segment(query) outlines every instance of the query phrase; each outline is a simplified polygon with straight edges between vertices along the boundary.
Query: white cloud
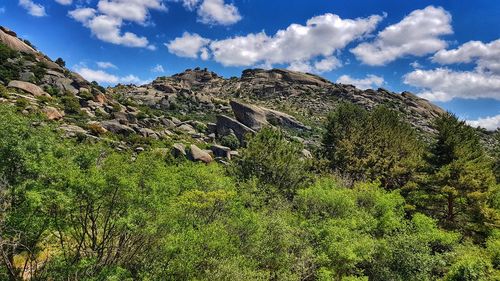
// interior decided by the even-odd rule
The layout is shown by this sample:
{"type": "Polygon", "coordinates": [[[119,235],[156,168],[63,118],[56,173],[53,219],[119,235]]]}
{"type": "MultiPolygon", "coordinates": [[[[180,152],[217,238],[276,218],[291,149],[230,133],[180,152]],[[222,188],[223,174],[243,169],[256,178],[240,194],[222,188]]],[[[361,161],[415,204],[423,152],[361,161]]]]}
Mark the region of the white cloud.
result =
{"type": "MultiPolygon", "coordinates": [[[[343,19],[336,15],[330,13],[314,17],[308,20],[305,25],[293,24],[284,30],[280,30],[273,36],[269,36],[264,32],[250,34],[211,42],[210,47],[214,60],[226,66],[249,66],[261,64],[269,65],[276,64],[292,64],[290,68],[304,67],[304,63],[310,64],[311,60],[331,58],[335,51],[343,49],[349,43],[364,36],[374,30],[383,17],[374,15],[367,18],[343,19]]],[[[327,66],[328,60],[317,65],[321,68],[327,66]]]]}
{"type": "Polygon", "coordinates": [[[439,68],[432,70],[416,70],[409,73],[404,76],[404,83],[423,89],[421,96],[432,101],[440,101],[444,102],[449,101],[455,98],[473,99],[484,98],[491,98],[500,100],[500,76],[472,71],[455,71],[445,68],[439,68]]]}
{"type": "Polygon", "coordinates": [[[451,26],[451,15],[441,7],[429,6],[421,10],[415,10],[398,23],[389,26],[380,32],[378,34],[374,41],[369,43],[362,43],[355,47],[351,51],[359,60],[368,65],[384,65],[401,57],[410,55],[417,56],[423,56],[437,51],[446,48],[447,44],[444,40],[440,39],[440,36],[454,33],[451,26]]]}
{"type": "Polygon", "coordinates": [[[336,57],[332,56],[330,56],[318,61],[314,64],[314,68],[315,68],[317,72],[325,72],[330,71],[337,68],[341,66],[342,64],[336,57]]]}
{"type": "Polygon", "coordinates": [[[413,61],[415,62],[410,63],[410,66],[415,69],[419,69],[423,67],[422,66],[418,61],[413,61]]]}
{"type": "Polygon", "coordinates": [[[122,27],[125,22],[134,22],[141,25],[148,25],[149,16],[149,10],[156,10],[165,11],[166,9],[161,0],[99,0],[97,6],[97,10],[92,8],[79,8],[69,12],[69,16],[80,22],[85,26],[89,28],[96,37],[101,40],[109,43],[131,47],[143,47],[151,50],[155,50],[156,46],[149,44],[148,38],[129,32],[122,32],[122,27]]]}
{"type": "Polygon", "coordinates": [[[205,53],[206,49],[203,48],[211,41],[208,39],[204,38],[199,35],[195,33],[191,34],[185,31],[182,36],[174,39],[168,43],[165,43],[165,45],[168,49],[169,52],[181,57],[198,58],[199,54],[202,53],[203,57],[207,58],[205,53]]]}
{"type": "MultiPolygon", "coordinates": [[[[206,24],[210,24],[229,25],[233,24],[241,20],[241,16],[236,6],[232,4],[225,4],[223,0],[204,0],[199,8],[197,12],[199,16],[199,21],[206,24]]],[[[193,2],[192,0],[188,0],[188,2],[193,2]]]]}
{"type": "Polygon", "coordinates": [[[162,4],[161,0],[100,0],[97,5],[99,12],[109,16],[122,19],[122,20],[135,22],[141,24],[145,24],[148,19],[149,15],[149,9],[160,10],[166,10],[166,7],[162,4]]]}
{"type": "Polygon", "coordinates": [[[122,83],[129,84],[131,83],[140,85],[145,84],[149,82],[149,80],[142,80],[136,76],[131,74],[123,77],[116,76],[118,75],[111,74],[103,70],[99,70],[91,69],[83,65],[81,65],[74,67],[75,72],[76,72],[89,81],[95,81],[99,83],[112,84],[122,83]]]}
{"type": "Polygon", "coordinates": [[[477,64],[476,71],[482,73],[486,73],[490,72],[495,74],[500,75],[500,39],[499,39],[486,44],[480,41],[470,41],[460,46],[456,49],[448,50],[441,50],[432,57],[432,61],[442,64],[469,63],[473,62],[477,64]]]}
{"type": "Polygon", "coordinates": [[[73,1],[74,0],[55,0],[56,2],[62,5],[71,5],[73,1]]]}
{"type": "Polygon", "coordinates": [[[152,68],[151,71],[151,72],[160,73],[164,73],[165,71],[162,65],[158,64],[152,68]]]}
{"type": "Polygon", "coordinates": [[[19,0],[19,5],[28,11],[29,14],[36,17],[42,17],[47,15],[45,9],[45,7],[39,4],[35,3],[31,0],[19,0]]]}
{"type": "Polygon", "coordinates": [[[101,61],[96,63],[98,67],[102,69],[106,69],[110,68],[117,69],[117,66],[110,62],[103,62],[101,61]]]}
{"type": "Polygon", "coordinates": [[[496,116],[481,118],[474,120],[467,120],[466,122],[471,126],[484,128],[491,131],[495,130],[500,127],[500,115],[496,115],[496,116]]]}
{"type": "Polygon", "coordinates": [[[206,24],[215,25],[230,25],[236,23],[242,19],[237,7],[233,4],[226,4],[224,0],[172,0],[174,1],[181,2],[186,9],[190,11],[197,11],[198,17],[198,21],[206,24]]]}
{"type": "Polygon", "coordinates": [[[95,9],[91,8],[79,8],[68,12],[68,15],[72,18],[84,24],[87,24],[90,19],[94,17],[97,11],[95,9]]]}
{"type": "Polygon", "coordinates": [[[107,83],[114,84],[119,82],[119,77],[115,75],[111,74],[108,73],[102,70],[96,70],[90,69],[86,67],[83,67],[75,69],[75,71],[87,80],[90,81],[95,81],[101,83],[107,83]]]}
{"type": "Polygon", "coordinates": [[[347,84],[353,85],[360,89],[378,88],[379,87],[384,83],[384,79],[382,77],[374,75],[367,75],[366,78],[358,79],[353,78],[348,75],[343,75],[338,78],[336,82],[338,83],[347,84]]]}

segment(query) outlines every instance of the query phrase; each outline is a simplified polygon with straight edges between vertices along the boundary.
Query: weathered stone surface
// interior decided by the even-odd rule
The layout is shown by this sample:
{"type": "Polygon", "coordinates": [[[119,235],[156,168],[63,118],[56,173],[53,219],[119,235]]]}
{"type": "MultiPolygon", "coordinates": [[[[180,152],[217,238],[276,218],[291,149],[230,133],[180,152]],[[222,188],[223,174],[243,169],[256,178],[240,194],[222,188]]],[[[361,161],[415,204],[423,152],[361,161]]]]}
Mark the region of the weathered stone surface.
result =
{"type": "Polygon", "coordinates": [[[248,127],[254,130],[260,130],[264,126],[268,124],[265,111],[261,108],[257,106],[243,103],[232,100],[230,103],[230,105],[237,120],[248,127]]]}
{"type": "Polygon", "coordinates": [[[152,130],[148,128],[141,128],[140,127],[139,132],[143,137],[150,137],[156,139],[158,139],[158,136],[155,131],[152,130]]]}
{"type": "Polygon", "coordinates": [[[196,132],[196,131],[191,125],[187,124],[183,124],[177,127],[177,128],[182,131],[189,134],[195,134],[196,132]]]}
{"type": "Polygon", "coordinates": [[[217,115],[217,136],[221,137],[227,135],[231,133],[231,130],[235,134],[240,142],[241,143],[245,143],[245,138],[247,134],[251,134],[251,135],[255,134],[255,130],[254,130],[239,122],[227,116],[223,115],[217,115]]]}
{"type": "Polygon", "coordinates": [[[87,131],[79,126],[67,124],[65,124],[61,126],[58,128],[66,133],[64,134],[68,137],[73,137],[79,135],[83,135],[87,134],[87,131]]]}
{"type": "Polygon", "coordinates": [[[15,80],[13,80],[9,82],[8,87],[19,89],[20,89],[35,96],[46,96],[50,97],[51,96],[38,86],[34,84],[27,82],[15,80]]]}
{"type": "Polygon", "coordinates": [[[171,153],[174,157],[178,158],[179,157],[185,157],[186,155],[186,148],[184,144],[179,143],[175,143],[172,148],[171,153]]]}
{"type": "Polygon", "coordinates": [[[18,38],[17,38],[15,33],[4,27],[3,26],[0,30],[0,42],[1,42],[6,45],[10,48],[21,52],[32,54],[38,54],[38,52],[34,49],[18,38]]]}
{"type": "Polygon", "coordinates": [[[62,112],[55,108],[50,106],[48,106],[43,108],[42,107],[42,111],[46,116],[49,120],[58,120],[64,117],[64,112],[62,112]]]}
{"type": "Polygon", "coordinates": [[[247,126],[254,130],[260,130],[264,126],[270,124],[277,126],[285,127],[293,129],[302,130],[308,129],[302,123],[298,121],[292,116],[288,114],[281,112],[269,109],[232,100],[230,104],[234,114],[237,120],[247,126]]]}
{"type": "Polygon", "coordinates": [[[198,161],[206,163],[209,163],[213,161],[213,159],[211,155],[205,151],[200,149],[196,145],[192,144],[191,146],[190,144],[189,154],[189,158],[193,161],[198,161]]]}
{"type": "Polygon", "coordinates": [[[130,127],[126,125],[121,124],[116,120],[109,120],[107,121],[103,121],[101,124],[105,129],[111,132],[127,136],[132,134],[136,132],[130,127]]]}

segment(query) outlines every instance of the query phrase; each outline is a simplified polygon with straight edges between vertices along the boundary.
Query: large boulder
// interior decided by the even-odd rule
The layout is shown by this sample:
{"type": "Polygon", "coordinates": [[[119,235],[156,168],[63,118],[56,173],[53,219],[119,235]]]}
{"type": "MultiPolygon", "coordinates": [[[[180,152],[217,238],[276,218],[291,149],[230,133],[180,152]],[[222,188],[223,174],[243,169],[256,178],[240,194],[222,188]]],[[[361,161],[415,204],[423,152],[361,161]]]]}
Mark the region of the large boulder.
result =
{"type": "Polygon", "coordinates": [[[34,84],[27,82],[15,80],[13,80],[9,82],[8,87],[19,89],[20,89],[37,97],[38,96],[45,96],[49,97],[51,96],[38,86],[34,84]]]}
{"type": "Polygon", "coordinates": [[[213,161],[213,159],[211,155],[205,151],[200,149],[196,145],[192,144],[191,146],[190,144],[189,157],[192,161],[199,161],[207,164],[213,161]]]}
{"type": "Polygon", "coordinates": [[[308,128],[298,121],[292,116],[285,113],[253,105],[247,104],[232,100],[230,104],[234,114],[237,120],[253,130],[260,130],[264,126],[268,124],[284,127],[297,130],[304,130],[308,128]]]}
{"type": "Polygon", "coordinates": [[[261,108],[257,106],[253,105],[246,104],[232,100],[230,103],[230,105],[237,120],[253,130],[260,130],[264,126],[268,124],[266,117],[265,111],[261,108]]]}
{"type": "Polygon", "coordinates": [[[246,135],[251,134],[251,135],[255,134],[255,130],[252,129],[234,119],[224,115],[217,115],[217,136],[220,137],[228,135],[233,132],[241,143],[245,143],[245,139],[246,135]]]}
{"type": "Polygon", "coordinates": [[[135,133],[135,131],[130,127],[126,125],[121,124],[116,120],[110,120],[106,121],[103,121],[101,124],[105,129],[113,133],[127,136],[135,133]]]}
{"type": "Polygon", "coordinates": [[[4,27],[0,27],[0,42],[12,49],[18,51],[31,54],[38,54],[38,52],[27,44],[18,38],[17,38],[15,33],[4,27]]]}

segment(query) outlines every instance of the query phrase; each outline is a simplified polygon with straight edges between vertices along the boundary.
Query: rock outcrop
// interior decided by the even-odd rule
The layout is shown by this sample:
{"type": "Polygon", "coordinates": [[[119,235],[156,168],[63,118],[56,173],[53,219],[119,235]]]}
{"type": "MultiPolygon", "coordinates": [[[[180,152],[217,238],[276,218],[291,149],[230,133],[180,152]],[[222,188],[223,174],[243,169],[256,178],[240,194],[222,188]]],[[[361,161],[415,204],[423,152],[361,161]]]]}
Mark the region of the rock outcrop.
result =
{"type": "Polygon", "coordinates": [[[19,89],[31,94],[36,97],[41,96],[51,96],[38,86],[34,84],[28,82],[13,80],[9,82],[8,87],[19,89]]]}

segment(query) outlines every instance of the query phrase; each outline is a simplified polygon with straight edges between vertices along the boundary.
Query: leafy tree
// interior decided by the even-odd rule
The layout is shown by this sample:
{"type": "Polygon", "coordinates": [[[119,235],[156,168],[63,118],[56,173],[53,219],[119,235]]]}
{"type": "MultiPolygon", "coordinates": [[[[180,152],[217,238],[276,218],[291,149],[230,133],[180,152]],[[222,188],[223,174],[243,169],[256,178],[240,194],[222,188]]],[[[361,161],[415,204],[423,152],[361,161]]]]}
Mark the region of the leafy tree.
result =
{"type": "Polygon", "coordinates": [[[432,146],[427,160],[428,168],[428,175],[423,182],[419,200],[420,208],[440,220],[443,225],[452,229],[458,229],[470,237],[478,234],[483,238],[490,227],[499,221],[495,210],[488,205],[488,196],[495,184],[495,180],[491,167],[491,163],[486,155],[479,138],[473,129],[451,114],[445,114],[436,120],[435,125],[437,132],[436,139],[432,146]]]}
{"type": "Polygon", "coordinates": [[[242,157],[236,161],[234,169],[237,175],[242,179],[247,180],[253,177],[257,178],[262,184],[276,187],[279,193],[290,199],[294,196],[296,190],[300,187],[305,185],[309,182],[310,178],[308,174],[308,162],[302,158],[302,146],[294,142],[289,142],[282,131],[268,127],[263,129],[258,133],[249,141],[247,146],[242,152],[242,157]]]}
{"type": "Polygon", "coordinates": [[[383,106],[378,107],[369,112],[356,105],[348,103],[344,103],[339,105],[333,113],[329,116],[323,141],[323,145],[325,156],[330,162],[331,168],[356,181],[361,180],[380,180],[383,186],[390,189],[399,188],[411,180],[413,174],[421,164],[421,158],[424,147],[418,139],[416,131],[407,123],[401,120],[397,113],[383,106]]]}

